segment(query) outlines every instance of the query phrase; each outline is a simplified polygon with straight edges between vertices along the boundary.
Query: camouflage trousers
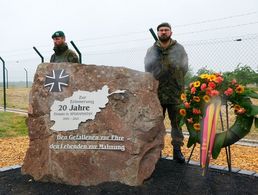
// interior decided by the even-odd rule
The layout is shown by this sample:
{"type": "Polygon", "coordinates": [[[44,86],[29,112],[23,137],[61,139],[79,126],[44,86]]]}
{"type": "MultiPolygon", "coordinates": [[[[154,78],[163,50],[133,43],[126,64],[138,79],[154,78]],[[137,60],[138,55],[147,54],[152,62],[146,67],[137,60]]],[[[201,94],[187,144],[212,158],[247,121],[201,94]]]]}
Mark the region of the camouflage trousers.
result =
{"type": "Polygon", "coordinates": [[[178,111],[177,104],[163,104],[161,105],[163,109],[163,115],[165,119],[165,115],[166,111],[168,111],[168,115],[170,120],[172,129],[171,130],[171,134],[172,140],[171,144],[173,145],[174,149],[180,149],[181,145],[182,147],[184,143],[183,142],[184,137],[182,131],[182,130],[179,126],[178,113],[179,115],[178,111]]]}

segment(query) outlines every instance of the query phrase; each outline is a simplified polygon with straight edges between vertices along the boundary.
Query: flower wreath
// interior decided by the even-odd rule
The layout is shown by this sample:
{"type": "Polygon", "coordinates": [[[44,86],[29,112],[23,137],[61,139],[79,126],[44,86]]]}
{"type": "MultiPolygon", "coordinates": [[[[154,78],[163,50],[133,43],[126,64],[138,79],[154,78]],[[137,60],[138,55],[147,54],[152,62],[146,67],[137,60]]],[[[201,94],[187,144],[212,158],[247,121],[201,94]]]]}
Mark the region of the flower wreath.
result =
{"type": "Polygon", "coordinates": [[[258,106],[252,104],[250,98],[254,98],[258,99],[258,94],[252,90],[244,87],[236,82],[236,80],[232,80],[231,82],[226,81],[221,74],[217,73],[212,74],[201,74],[194,82],[190,83],[189,87],[181,95],[181,103],[179,108],[180,120],[180,127],[185,123],[189,133],[189,138],[188,142],[187,147],[191,147],[194,143],[201,143],[201,139],[203,124],[203,120],[205,116],[205,108],[211,103],[213,99],[219,98],[222,99],[222,102],[226,100],[229,104],[231,109],[232,107],[236,115],[236,119],[233,125],[226,131],[221,132],[215,134],[214,144],[212,151],[212,156],[215,160],[218,156],[222,147],[225,147],[233,144],[242,138],[249,133],[254,120],[254,118],[257,127],[258,119],[256,116],[258,113],[258,106]]]}

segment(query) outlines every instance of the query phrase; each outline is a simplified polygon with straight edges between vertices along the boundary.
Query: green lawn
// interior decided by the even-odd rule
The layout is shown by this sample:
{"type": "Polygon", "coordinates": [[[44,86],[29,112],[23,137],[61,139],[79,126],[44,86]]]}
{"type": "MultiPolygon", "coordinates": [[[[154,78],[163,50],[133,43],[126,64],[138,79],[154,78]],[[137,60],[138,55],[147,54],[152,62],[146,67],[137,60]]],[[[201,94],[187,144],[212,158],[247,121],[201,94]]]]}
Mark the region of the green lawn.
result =
{"type": "Polygon", "coordinates": [[[27,136],[28,134],[28,129],[26,124],[25,121],[27,117],[27,116],[19,114],[7,112],[0,112],[0,138],[8,137],[27,136]]]}

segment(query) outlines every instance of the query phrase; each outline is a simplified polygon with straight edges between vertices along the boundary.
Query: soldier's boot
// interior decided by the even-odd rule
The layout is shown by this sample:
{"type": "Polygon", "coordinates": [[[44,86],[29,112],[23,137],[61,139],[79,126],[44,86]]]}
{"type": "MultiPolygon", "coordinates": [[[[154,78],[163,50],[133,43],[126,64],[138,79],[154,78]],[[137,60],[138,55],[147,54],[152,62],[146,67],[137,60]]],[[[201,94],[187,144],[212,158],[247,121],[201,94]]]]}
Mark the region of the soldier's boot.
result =
{"type": "Polygon", "coordinates": [[[173,151],[173,159],[177,162],[182,164],[185,163],[185,159],[183,154],[182,153],[180,148],[174,148],[173,151]]]}

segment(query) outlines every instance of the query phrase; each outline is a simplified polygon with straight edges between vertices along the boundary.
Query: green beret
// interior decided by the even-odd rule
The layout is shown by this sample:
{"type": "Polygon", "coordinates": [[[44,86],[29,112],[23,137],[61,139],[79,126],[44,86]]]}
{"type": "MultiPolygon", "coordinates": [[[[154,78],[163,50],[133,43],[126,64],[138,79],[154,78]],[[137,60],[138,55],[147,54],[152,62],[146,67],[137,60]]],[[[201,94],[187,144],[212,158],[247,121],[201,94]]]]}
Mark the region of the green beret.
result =
{"type": "Polygon", "coordinates": [[[56,37],[65,37],[65,35],[63,31],[57,31],[52,35],[52,39],[56,37]]]}
{"type": "Polygon", "coordinates": [[[171,25],[169,23],[165,22],[162,23],[157,26],[157,31],[159,31],[159,28],[162,27],[167,27],[171,29],[171,25]]]}

